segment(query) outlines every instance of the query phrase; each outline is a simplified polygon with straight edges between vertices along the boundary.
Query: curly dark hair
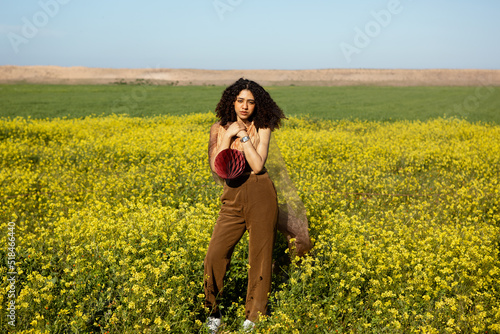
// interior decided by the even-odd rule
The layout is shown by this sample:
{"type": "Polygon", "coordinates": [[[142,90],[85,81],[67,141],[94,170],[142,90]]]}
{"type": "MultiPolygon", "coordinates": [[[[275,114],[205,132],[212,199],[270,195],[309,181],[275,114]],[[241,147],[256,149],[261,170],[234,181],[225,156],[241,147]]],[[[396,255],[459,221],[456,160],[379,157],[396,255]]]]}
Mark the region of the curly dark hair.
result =
{"type": "Polygon", "coordinates": [[[253,95],[255,99],[255,108],[251,118],[254,122],[255,128],[270,128],[272,131],[281,125],[281,119],[286,119],[286,118],[282,110],[274,101],[266,90],[261,86],[255,82],[244,78],[241,78],[234,83],[226,88],[222,95],[221,99],[217,105],[215,111],[221,125],[225,125],[229,122],[234,122],[238,119],[235,111],[234,104],[239,93],[243,90],[249,90],[253,95]]]}

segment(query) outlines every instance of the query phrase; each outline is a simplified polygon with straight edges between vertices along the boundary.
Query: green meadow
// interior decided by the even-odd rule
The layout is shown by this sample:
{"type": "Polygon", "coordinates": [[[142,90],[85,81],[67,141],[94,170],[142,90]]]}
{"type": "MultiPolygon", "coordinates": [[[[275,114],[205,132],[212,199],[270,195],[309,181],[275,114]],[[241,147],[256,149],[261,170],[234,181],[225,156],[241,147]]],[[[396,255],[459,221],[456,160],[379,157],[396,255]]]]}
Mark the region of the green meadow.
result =
{"type": "MultiPolygon", "coordinates": [[[[487,122],[500,123],[500,87],[389,87],[367,86],[331,87],[296,86],[274,86],[266,88],[288,116],[306,117],[311,119],[388,121],[409,120],[419,120],[423,121],[440,117],[453,117],[465,119],[471,122],[487,122]]],[[[211,86],[162,86],[142,84],[132,85],[39,85],[21,84],[19,85],[0,85],[0,117],[63,118],[82,118],[90,115],[103,116],[114,114],[126,114],[133,117],[140,117],[164,115],[183,115],[213,111],[225,87],[211,86]]]]}

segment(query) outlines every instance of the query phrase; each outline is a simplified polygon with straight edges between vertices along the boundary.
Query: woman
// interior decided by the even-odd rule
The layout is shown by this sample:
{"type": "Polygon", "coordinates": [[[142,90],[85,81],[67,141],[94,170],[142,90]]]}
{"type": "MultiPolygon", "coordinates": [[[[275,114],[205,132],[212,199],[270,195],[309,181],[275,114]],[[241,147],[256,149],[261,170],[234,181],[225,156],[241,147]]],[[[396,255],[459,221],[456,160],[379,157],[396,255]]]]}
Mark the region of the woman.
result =
{"type": "Polygon", "coordinates": [[[250,80],[240,79],[225,90],[216,108],[216,113],[219,120],[210,128],[209,157],[211,171],[215,171],[215,159],[221,151],[230,148],[243,152],[246,162],[245,172],[235,179],[226,180],[221,198],[222,206],[217,219],[204,263],[205,269],[204,273],[205,305],[211,312],[206,325],[215,333],[221,322],[216,298],[222,292],[224,276],[228,268],[233,250],[245,231],[249,231],[249,265],[247,294],[245,308],[246,319],[243,325],[245,329],[252,329],[259,316],[266,314],[268,298],[271,286],[272,254],[276,231],[278,212],[278,206],[275,188],[267,173],[265,166],[272,131],[280,127],[281,119],[285,118],[284,113],[261,86],[250,80]]]}

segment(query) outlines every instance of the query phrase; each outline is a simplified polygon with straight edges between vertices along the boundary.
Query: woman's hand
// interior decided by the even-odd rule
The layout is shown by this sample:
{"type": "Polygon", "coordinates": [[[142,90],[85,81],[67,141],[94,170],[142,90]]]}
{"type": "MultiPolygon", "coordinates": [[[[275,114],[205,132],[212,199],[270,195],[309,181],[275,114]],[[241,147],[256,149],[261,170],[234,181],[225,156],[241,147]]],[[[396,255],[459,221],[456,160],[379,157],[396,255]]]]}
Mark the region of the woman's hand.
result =
{"type": "Polygon", "coordinates": [[[226,135],[230,137],[231,138],[235,136],[241,138],[247,135],[246,128],[246,127],[243,123],[239,122],[235,122],[231,124],[226,131],[226,135]]]}

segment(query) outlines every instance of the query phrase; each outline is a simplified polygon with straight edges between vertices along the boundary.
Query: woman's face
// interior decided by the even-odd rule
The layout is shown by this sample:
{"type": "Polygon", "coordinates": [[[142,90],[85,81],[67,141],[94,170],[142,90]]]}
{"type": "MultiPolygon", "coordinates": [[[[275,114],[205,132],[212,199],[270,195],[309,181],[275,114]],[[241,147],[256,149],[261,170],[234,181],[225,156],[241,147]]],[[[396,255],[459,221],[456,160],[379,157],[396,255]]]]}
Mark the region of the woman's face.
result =
{"type": "Polygon", "coordinates": [[[238,94],[234,103],[235,110],[238,120],[245,122],[249,120],[254,111],[255,107],[255,100],[253,95],[250,91],[245,89],[238,94]]]}

